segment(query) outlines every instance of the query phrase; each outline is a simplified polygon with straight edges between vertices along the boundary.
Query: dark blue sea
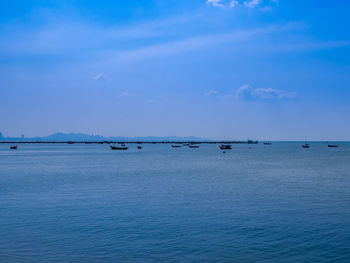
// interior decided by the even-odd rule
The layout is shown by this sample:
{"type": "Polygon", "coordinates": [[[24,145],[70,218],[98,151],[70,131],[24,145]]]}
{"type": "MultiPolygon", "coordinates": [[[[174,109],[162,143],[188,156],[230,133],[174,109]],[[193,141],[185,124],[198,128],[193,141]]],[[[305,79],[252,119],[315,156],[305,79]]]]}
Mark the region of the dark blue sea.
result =
{"type": "Polygon", "coordinates": [[[177,149],[165,144],[143,144],[143,150],[137,150],[136,145],[129,145],[129,151],[111,151],[107,145],[68,144],[19,144],[17,150],[10,150],[8,145],[0,143],[0,262],[350,262],[350,143],[338,143],[340,148],[328,148],[326,143],[311,143],[311,149],[302,149],[301,144],[284,142],[267,145],[233,145],[233,149],[224,153],[215,145],[202,145],[198,150],[185,147],[177,149]]]}

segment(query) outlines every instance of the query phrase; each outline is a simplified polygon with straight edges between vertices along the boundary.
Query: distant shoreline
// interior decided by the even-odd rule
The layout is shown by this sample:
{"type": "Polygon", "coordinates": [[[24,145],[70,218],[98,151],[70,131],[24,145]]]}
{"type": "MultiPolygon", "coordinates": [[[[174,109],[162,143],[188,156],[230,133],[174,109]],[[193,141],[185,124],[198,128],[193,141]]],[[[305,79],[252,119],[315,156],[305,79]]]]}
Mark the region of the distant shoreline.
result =
{"type": "Polygon", "coordinates": [[[185,143],[200,144],[252,144],[257,144],[260,142],[256,141],[202,141],[190,141],[186,140],[188,141],[0,141],[1,144],[119,144],[123,143],[134,144],[181,144],[185,143]]]}

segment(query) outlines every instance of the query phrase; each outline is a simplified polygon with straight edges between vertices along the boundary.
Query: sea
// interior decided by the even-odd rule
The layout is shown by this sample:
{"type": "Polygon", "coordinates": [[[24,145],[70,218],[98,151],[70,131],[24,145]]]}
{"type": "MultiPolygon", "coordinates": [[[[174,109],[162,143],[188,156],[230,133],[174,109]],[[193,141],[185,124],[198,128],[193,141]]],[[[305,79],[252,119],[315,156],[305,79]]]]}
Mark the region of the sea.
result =
{"type": "Polygon", "coordinates": [[[112,151],[107,144],[18,144],[18,150],[10,150],[8,144],[0,144],[0,262],[350,262],[350,143],[338,141],[339,148],[328,148],[326,142],[311,142],[309,150],[301,148],[303,142],[273,142],[272,145],[252,144],[235,145],[224,153],[217,144],[201,144],[199,149],[185,147],[173,148],[168,144],[143,144],[139,151],[136,144],[128,144],[129,151],[112,151]]]}

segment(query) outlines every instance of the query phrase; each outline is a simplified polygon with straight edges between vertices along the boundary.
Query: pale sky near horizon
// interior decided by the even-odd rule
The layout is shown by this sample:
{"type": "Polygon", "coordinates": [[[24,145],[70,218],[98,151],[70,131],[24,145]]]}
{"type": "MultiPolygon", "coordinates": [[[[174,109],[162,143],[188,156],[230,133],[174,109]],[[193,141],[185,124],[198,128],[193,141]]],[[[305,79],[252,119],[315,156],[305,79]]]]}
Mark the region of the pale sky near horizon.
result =
{"type": "Polygon", "coordinates": [[[111,136],[192,136],[217,139],[302,140],[350,140],[350,34],[350,1],[286,0],[122,0],[117,1],[59,0],[2,0],[0,4],[0,132],[5,136],[43,136],[57,132],[78,132],[111,136]]]}

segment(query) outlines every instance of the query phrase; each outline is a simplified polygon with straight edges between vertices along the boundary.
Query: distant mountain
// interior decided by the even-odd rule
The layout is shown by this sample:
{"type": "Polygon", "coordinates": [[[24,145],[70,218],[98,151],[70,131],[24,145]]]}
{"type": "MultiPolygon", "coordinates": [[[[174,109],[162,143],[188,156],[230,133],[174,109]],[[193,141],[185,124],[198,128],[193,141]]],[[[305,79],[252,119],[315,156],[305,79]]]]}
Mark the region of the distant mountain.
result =
{"type": "Polygon", "coordinates": [[[202,141],[206,139],[195,137],[180,137],[176,136],[158,137],[151,136],[145,137],[107,137],[99,135],[91,135],[80,133],[69,133],[69,134],[58,132],[60,133],[55,133],[48,136],[42,137],[38,137],[28,138],[20,137],[16,138],[12,137],[3,137],[0,132],[0,140],[5,141],[202,141]]]}

